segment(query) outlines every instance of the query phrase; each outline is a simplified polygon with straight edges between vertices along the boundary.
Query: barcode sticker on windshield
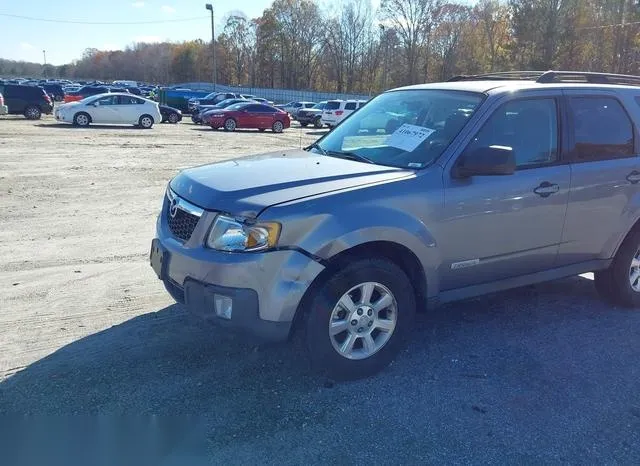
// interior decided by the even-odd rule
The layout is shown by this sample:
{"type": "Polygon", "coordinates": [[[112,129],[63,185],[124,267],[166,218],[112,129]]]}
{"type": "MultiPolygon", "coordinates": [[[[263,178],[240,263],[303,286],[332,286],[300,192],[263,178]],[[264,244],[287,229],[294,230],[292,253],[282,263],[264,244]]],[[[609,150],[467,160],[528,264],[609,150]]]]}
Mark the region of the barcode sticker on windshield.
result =
{"type": "Polygon", "coordinates": [[[422,142],[435,132],[435,130],[419,126],[408,124],[405,123],[401,126],[393,133],[390,136],[386,142],[390,146],[403,150],[407,152],[411,152],[417,148],[422,142]]]}

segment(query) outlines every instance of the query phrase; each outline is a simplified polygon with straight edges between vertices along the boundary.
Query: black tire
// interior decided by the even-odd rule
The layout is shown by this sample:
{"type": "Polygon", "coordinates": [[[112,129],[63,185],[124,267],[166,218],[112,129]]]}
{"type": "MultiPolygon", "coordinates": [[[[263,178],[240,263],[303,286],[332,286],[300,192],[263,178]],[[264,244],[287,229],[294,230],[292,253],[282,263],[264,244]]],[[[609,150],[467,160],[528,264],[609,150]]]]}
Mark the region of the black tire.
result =
{"type": "Polygon", "coordinates": [[[275,133],[282,133],[284,129],[284,125],[280,120],[276,120],[272,125],[272,131],[275,133]]]}
{"type": "Polygon", "coordinates": [[[90,115],[84,112],[79,112],[74,115],[73,122],[74,125],[80,127],[87,127],[91,124],[91,119],[90,115]]]}
{"type": "Polygon", "coordinates": [[[139,119],[138,125],[139,127],[145,129],[151,129],[154,123],[154,120],[152,116],[147,114],[143,114],[139,119]]]}
{"type": "Polygon", "coordinates": [[[167,121],[172,124],[177,124],[179,120],[179,115],[176,113],[170,113],[167,118],[167,121]]]}
{"type": "Polygon", "coordinates": [[[259,128],[258,131],[261,132],[265,132],[265,128],[259,128]]]}
{"type": "Polygon", "coordinates": [[[39,120],[41,117],[42,113],[39,107],[38,107],[34,105],[30,105],[25,108],[24,113],[25,118],[29,120],[39,120]]]}
{"type": "MultiPolygon", "coordinates": [[[[627,236],[618,250],[611,264],[608,269],[596,272],[594,282],[596,289],[603,298],[612,303],[620,306],[634,308],[640,307],[640,291],[635,291],[631,284],[632,268],[632,262],[635,260],[640,248],[640,230],[633,230],[627,236]]],[[[640,277],[634,282],[640,284],[640,277]]],[[[640,290],[640,285],[636,287],[640,290]]],[[[640,272],[640,268],[636,269],[640,272]]]]}
{"type": "Polygon", "coordinates": [[[322,129],[323,125],[320,117],[317,117],[314,121],[314,127],[317,129],[322,129]]]}
{"type": "Polygon", "coordinates": [[[228,118],[224,123],[223,125],[224,131],[231,132],[235,131],[237,125],[236,121],[232,118],[228,118]]]}
{"type": "MultiPolygon", "coordinates": [[[[363,259],[354,261],[336,272],[317,287],[312,289],[311,294],[305,302],[309,303],[303,336],[311,363],[315,370],[335,380],[352,380],[374,375],[391,363],[406,341],[413,328],[416,309],[415,296],[411,283],[402,269],[390,261],[382,259],[363,259]],[[351,359],[339,353],[333,344],[337,344],[329,334],[329,325],[338,302],[348,291],[364,282],[375,282],[387,288],[395,299],[395,326],[385,343],[368,357],[361,359],[351,359]]],[[[354,324],[347,312],[344,318],[350,327],[344,330],[345,334],[335,334],[336,339],[341,335],[345,335],[345,339],[352,338],[361,345],[360,351],[364,350],[364,338],[368,332],[376,339],[384,332],[379,332],[374,337],[375,325],[370,332],[364,323],[362,328],[358,327],[361,323],[354,324]],[[359,335],[354,332],[365,332],[359,335]]],[[[355,314],[351,317],[367,318],[355,314]]],[[[378,292],[374,290],[372,297],[378,292]]],[[[357,351],[356,344],[352,345],[357,351]]]]}
{"type": "Polygon", "coordinates": [[[302,123],[302,122],[300,123],[301,127],[307,127],[308,125],[308,123],[304,122],[306,123],[302,123]]]}

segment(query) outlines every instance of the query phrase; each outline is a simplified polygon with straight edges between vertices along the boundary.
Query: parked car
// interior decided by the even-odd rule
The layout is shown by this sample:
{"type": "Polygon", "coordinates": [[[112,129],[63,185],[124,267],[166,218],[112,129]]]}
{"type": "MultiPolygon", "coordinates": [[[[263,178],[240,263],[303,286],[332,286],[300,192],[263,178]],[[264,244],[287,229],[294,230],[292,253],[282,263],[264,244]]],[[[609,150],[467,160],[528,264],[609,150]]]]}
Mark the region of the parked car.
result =
{"type": "Polygon", "coordinates": [[[295,119],[297,113],[299,109],[305,108],[309,108],[313,107],[316,103],[315,102],[299,101],[293,101],[286,104],[278,106],[277,107],[287,112],[295,119]]]}
{"type": "Polygon", "coordinates": [[[27,85],[11,84],[2,84],[0,87],[0,93],[3,94],[5,104],[8,108],[8,114],[23,114],[27,119],[34,120],[40,119],[42,114],[50,114],[53,110],[53,102],[49,95],[40,87],[27,85]]]}
{"type": "Polygon", "coordinates": [[[266,129],[271,129],[275,133],[280,133],[285,129],[290,127],[290,116],[285,112],[272,106],[251,102],[242,102],[230,106],[224,109],[208,113],[203,119],[203,123],[208,125],[215,129],[222,127],[225,131],[234,131],[238,128],[255,128],[262,132],[266,129]]]}
{"type": "Polygon", "coordinates": [[[192,98],[188,100],[188,108],[191,113],[195,112],[198,106],[209,105],[214,105],[219,103],[227,99],[236,98],[240,97],[239,94],[228,92],[215,92],[209,94],[204,97],[200,98],[192,98]]]}
{"type": "Polygon", "coordinates": [[[0,115],[6,115],[8,112],[8,107],[5,105],[3,96],[0,92],[0,115]]]}
{"type": "Polygon", "coordinates": [[[272,101],[270,101],[264,98],[256,97],[251,97],[250,100],[265,104],[272,106],[274,106],[274,102],[272,101]]]}
{"type": "Polygon", "coordinates": [[[67,103],[78,101],[90,96],[97,95],[109,92],[109,87],[103,86],[86,85],[81,87],[78,91],[74,92],[67,92],[64,98],[64,102],[67,103]]]}
{"type": "Polygon", "coordinates": [[[358,100],[333,100],[328,101],[322,113],[321,122],[324,125],[330,128],[336,127],[339,123],[366,103],[366,101],[358,100]]]}
{"type": "Polygon", "coordinates": [[[159,105],[159,109],[162,117],[161,123],[170,122],[168,123],[176,124],[182,120],[182,112],[178,109],[164,105],[159,105]]]}
{"type": "Polygon", "coordinates": [[[169,182],[151,248],[150,263],[170,294],[192,312],[215,322],[273,340],[287,340],[297,331],[314,367],[335,379],[371,376],[389,364],[410,338],[417,309],[525,285],[594,271],[595,287],[604,298],[623,307],[640,308],[640,167],[637,132],[640,122],[637,100],[640,78],[597,73],[549,71],[536,74],[529,72],[458,77],[455,81],[411,86],[383,93],[305,150],[278,151],[184,170],[169,182]],[[382,121],[378,130],[362,137],[360,123],[372,113],[407,115],[382,121]]]}
{"type": "Polygon", "coordinates": [[[61,105],[54,112],[56,120],[66,123],[71,123],[77,126],[86,127],[93,123],[110,124],[132,124],[147,129],[152,127],[154,123],[161,122],[163,118],[157,103],[153,101],[126,93],[107,93],[89,97],[79,101],[61,105]]]}
{"type": "Polygon", "coordinates": [[[40,85],[52,98],[55,102],[62,102],[64,99],[65,93],[62,86],[57,83],[45,83],[40,85]]]}
{"type": "Polygon", "coordinates": [[[323,101],[309,108],[303,108],[298,111],[296,116],[296,120],[304,127],[308,126],[309,124],[313,124],[315,128],[322,128],[323,126],[321,119],[322,113],[328,101],[323,101]]]}
{"type": "Polygon", "coordinates": [[[231,98],[222,101],[217,104],[213,105],[199,105],[192,113],[191,117],[193,122],[197,124],[201,124],[205,115],[209,112],[218,111],[216,110],[224,109],[234,104],[238,103],[249,102],[249,100],[242,98],[231,98]]]}

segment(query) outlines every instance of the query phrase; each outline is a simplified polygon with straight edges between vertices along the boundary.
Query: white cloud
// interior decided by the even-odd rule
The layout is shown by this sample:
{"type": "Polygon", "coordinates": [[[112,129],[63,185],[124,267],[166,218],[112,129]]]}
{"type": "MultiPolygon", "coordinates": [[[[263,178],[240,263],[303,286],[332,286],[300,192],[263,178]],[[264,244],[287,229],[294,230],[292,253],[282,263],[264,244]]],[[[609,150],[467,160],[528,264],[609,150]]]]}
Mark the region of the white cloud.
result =
{"type": "Polygon", "coordinates": [[[143,8],[145,4],[143,1],[137,1],[130,4],[135,8],[143,8]]]}
{"type": "Polygon", "coordinates": [[[170,6],[166,5],[165,5],[161,7],[161,11],[164,13],[168,14],[172,14],[176,12],[176,9],[170,6]]]}
{"type": "Polygon", "coordinates": [[[136,43],[154,43],[161,42],[162,40],[159,36],[145,35],[141,35],[143,36],[138,36],[134,37],[133,41],[136,43]]]}
{"type": "Polygon", "coordinates": [[[35,46],[29,43],[25,42],[21,42],[20,45],[21,49],[26,50],[31,50],[35,48],[35,46]]]}
{"type": "Polygon", "coordinates": [[[120,50],[121,48],[121,47],[115,44],[111,43],[106,43],[102,46],[102,50],[111,51],[120,50]]]}

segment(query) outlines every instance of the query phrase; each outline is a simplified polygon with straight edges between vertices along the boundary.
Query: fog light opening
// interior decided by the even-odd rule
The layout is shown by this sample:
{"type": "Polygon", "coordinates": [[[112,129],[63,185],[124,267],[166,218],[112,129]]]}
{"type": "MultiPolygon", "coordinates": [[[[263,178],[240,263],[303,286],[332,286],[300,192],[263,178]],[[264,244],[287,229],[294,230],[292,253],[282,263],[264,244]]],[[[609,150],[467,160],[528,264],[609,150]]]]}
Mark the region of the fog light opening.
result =
{"type": "Polygon", "coordinates": [[[232,299],[228,297],[223,295],[215,294],[214,299],[215,311],[217,316],[226,319],[230,320],[232,316],[232,299]]]}

